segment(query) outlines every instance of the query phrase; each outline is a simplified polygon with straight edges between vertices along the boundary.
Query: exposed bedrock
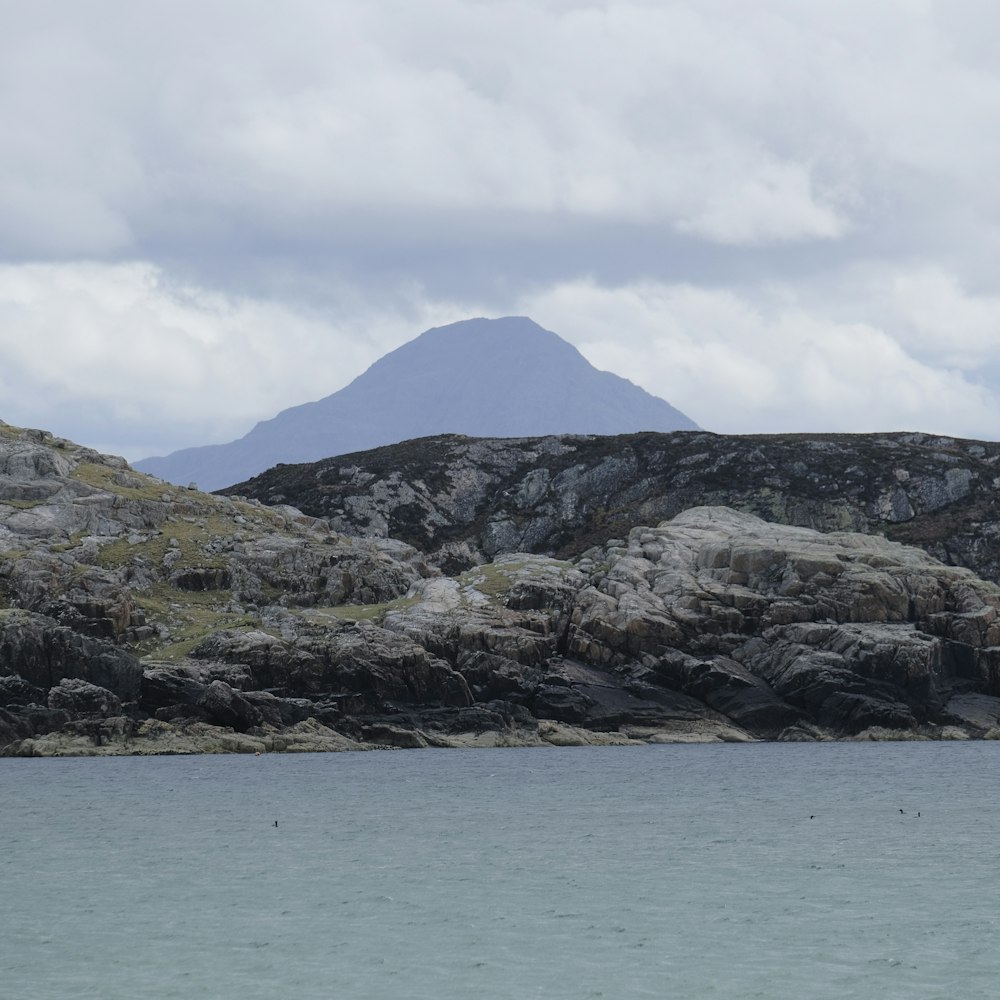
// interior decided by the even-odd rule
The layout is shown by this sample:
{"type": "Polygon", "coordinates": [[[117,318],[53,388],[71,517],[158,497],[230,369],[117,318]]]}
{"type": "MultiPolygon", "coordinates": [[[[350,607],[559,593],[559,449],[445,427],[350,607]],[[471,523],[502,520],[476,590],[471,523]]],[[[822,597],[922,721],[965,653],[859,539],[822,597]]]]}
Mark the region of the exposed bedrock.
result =
{"type": "MultiPolygon", "coordinates": [[[[564,560],[542,553],[506,553],[450,576],[407,542],[344,535],[290,507],[278,508],[171,487],[69,443],[0,426],[0,722],[0,752],[34,754],[347,749],[360,746],[527,745],[682,740],[808,739],[897,735],[937,737],[1000,735],[1000,587],[879,534],[812,530],[720,506],[691,507],[656,525],[628,527],[564,560]]],[[[632,436],[612,456],[605,441],[557,438],[533,445],[571,464],[524,470],[495,442],[479,470],[443,468],[427,489],[461,489],[461,511],[470,518],[503,462],[518,487],[495,507],[533,517],[539,503],[558,502],[554,519],[566,528],[624,470],[637,468],[632,436]],[[587,447],[611,464],[580,465],[587,447]],[[555,477],[580,488],[552,493],[555,477]]],[[[960,451],[936,493],[912,459],[909,478],[893,475],[915,513],[975,495],[993,453],[934,441],[944,456],[960,451]]],[[[480,543],[453,537],[449,556],[460,566],[480,543]]],[[[889,436],[878,445],[905,456],[918,436],[889,436]]],[[[620,510],[600,523],[620,525],[630,501],[623,493],[620,510]]],[[[628,518],[646,508],[638,492],[628,518]]],[[[859,481],[846,495],[868,495],[859,481]]]]}
{"type": "Polygon", "coordinates": [[[289,503],[347,533],[361,535],[387,534],[417,546],[449,573],[466,568],[505,552],[524,551],[571,557],[610,538],[623,537],[637,524],[655,524],[693,506],[720,505],[756,514],[770,521],[830,531],[876,532],[923,548],[942,561],[972,568],[981,576],[1000,582],[1000,449],[999,444],[912,433],[854,435],[818,434],[723,436],[700,431],[609,436],[569,435],[529,438],[471,438],[453,435],[419,439],[302,465],[282,465],[227,490],[269,503],[289,503]]]}

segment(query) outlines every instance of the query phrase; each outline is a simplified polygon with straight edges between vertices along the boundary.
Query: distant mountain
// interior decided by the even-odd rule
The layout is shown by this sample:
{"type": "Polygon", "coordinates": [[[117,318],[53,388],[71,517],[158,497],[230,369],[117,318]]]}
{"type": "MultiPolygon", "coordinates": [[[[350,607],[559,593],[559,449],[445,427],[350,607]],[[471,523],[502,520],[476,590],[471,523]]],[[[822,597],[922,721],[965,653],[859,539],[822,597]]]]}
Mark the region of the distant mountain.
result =
{"type": "Polygon", "coordinates": [[[279,463],[299,463],[436,434],[453,433],[484,437],[516,437],[568,433],[608,435],[641,431],[698,430],[697,425],[677,409],[619,376],[597,370],[569,343],[525,317],[477,318],[431,329],[379,360],[345,388],[320,400],[284,410],[271,420],[260,422],[245,437],[227,444],[191,448],[134,463],[136,468],[180,485],[196,482],[202,489],[213,490],[245,480],[279,463]]]}

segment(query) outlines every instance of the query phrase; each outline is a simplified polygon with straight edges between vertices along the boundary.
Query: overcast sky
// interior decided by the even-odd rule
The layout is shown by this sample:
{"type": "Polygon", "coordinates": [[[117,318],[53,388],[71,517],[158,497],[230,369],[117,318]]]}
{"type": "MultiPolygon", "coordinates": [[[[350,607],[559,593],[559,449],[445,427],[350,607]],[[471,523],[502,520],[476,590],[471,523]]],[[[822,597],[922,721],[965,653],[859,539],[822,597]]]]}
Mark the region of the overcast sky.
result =
{"type": "Polygon", "coordinates": [[[258,420],[341,388],[381,355],[433,325],[478,315],[526,314],[576,345],[593,364],[630,378],[716,432],[922,430],[995,440],[1000,420],[1000,9],[988,0],[668,0],[590,3],[567,0],[162,0],[0,0],[0,420],[41,427],[132,459],[240,436],[258,420]]]}

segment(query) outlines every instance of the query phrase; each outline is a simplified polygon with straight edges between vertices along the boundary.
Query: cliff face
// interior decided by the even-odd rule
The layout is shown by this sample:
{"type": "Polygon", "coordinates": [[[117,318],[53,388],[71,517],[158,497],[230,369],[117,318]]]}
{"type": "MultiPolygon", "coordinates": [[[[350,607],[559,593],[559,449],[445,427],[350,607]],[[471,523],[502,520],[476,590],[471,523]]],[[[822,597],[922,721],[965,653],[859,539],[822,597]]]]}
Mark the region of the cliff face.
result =
{"type": "Polygon", "coordinates": [[[988,579],[1000,582],[1000,444],[944,438],[921,434],[720,436],[704,432],[506,439],[426,438],[304,465],[283,465],[226,490],[268,503],[289,503],[349,534],[391,536],[414,544],[447,569],[463,568],[505,552],[524,551],[571,557],[608,538],[623,537],[637,524],[656,524],[696,505],[722,505],[772,521],[824,531],[844,530],[873,533],[921,547],[944,562],[965,566],[988,579]]]}
{"type": "MultiPolygon", "coordinates": [[[[386,469],[377,474],[354,457],[336,462],[354,491],[352,531],[376,510],[397,517],[404,484],[435,503],[436,521],[416,499],[410,523],[426,534],[438,565],[405,541],[343,533],[295,509],[176,488],[69,442],[0,425],[0,754],[39,754],[345,749],[370,746],[532,745],[645,741],[1000,736],[1000,588],[973,573],[877,535],[782,525],[730,507],[695,505],[658,524],[639,518],[648,505],[682,503],[677,495],[656,501],[650,473],[628,472],[660,451],[679,491],[687,472],[739,487],[744,504],[780,501],[776,476],[814,485],[811,472],[770,467],[766,484],[739,476],[747,439],[644,435],[629,439],[555,438],[516,443],[447,439],[398,447],[449,449],[449,463],[390,467],[391,448],[374,454],[386,469]],[[500,551],[492,562],[464,565],[508,524],[548,525],[563,554],[500,551]],[[726,457],[702,458],[717,444],[726,457]]],[[[797,494],[789,504],[813,518],[858,516],[868,528],[903,510],[900,486],[917,522],[952,487],[938,511],[984,502],[993,447],[895,435],[861,442],[901,461],[863,476],[846,457],[843,439],[826,439],[835,458],[819,483],[840,482],[842,494],[797,494]]]]}

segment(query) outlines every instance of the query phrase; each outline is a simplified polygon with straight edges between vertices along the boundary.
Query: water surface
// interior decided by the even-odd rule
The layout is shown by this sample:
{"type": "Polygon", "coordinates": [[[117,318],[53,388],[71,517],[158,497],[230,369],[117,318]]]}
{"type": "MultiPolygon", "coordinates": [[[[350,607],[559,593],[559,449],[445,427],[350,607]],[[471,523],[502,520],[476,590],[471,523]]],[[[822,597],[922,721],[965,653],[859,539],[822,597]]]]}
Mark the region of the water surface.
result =
{"type": "Polygon", "coordinates": [[[222,1000],[585,998],[699,998],[969,1000],[996,996],[998,776],[1000,743],[693,745],[615,748],[406,751],[318,755],[0,760],[0,993],[11,1000],[208,998],[222,1000]]]}

